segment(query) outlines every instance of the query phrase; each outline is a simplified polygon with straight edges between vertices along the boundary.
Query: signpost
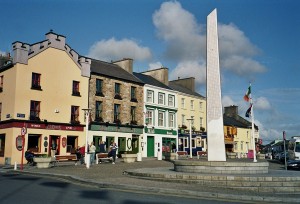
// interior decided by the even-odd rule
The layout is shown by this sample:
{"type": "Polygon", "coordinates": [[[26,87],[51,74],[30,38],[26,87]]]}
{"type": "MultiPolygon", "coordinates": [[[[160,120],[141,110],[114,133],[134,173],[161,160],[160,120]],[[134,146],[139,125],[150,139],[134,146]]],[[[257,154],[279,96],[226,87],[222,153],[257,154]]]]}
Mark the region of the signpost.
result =
{"type": "MultiPolygon", "coordinates": [[[[23,164],[24,160],[23,162],[24,154],[25,139],[25,136],[27,132],[27,128],[25,126],[25,122],[24,125],[21,129],[21,133],[22,143],[21,148],[22,146],[21,150],[22,148],[21,163],[21,170],[23,170],[23,164]]],[[[18,135],[17,139],[19,137],[18,135]]],[[[18,145],[17,148],[18,150],[18,145]]]]}

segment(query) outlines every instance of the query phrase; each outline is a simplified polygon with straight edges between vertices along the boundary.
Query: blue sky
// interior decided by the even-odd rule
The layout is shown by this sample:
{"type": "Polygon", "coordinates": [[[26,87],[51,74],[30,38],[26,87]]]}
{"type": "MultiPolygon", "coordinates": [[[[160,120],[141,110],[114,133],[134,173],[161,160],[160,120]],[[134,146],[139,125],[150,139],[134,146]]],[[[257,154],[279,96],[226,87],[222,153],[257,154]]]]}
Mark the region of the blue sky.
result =
{"type": "Polygon", "coordinates": [[[189,0],[184,1],[136,0],[87,0],[83,1],[77,0],[39,0],[16,1],[0,0],[2,17],[0,33],[0,53],[11,51],[11,44],[15,41],[34,43],[45,39],[44,34],[52,30],[57,33],[66,36],[67,43],[81,55],[87,56],[106,61],[115,60],[129,57],[134,59],[134,71],[139,72],[164,66],[169,68],[169,76],[170,80],[192,76],[196,78],[198,92],[205,96],[206,62],[206,16],[217,7],[222,89],[222,100],[223,106],[235,105],[239,106],[239,115],[244,116],[249,104],[242,99],[251,81],[255,121],[260,130],[260,136],[266,144],[273,140],[282,138],[282,131],[286,131],[287,138],[300,134],[300,109],[298,103],[300,96],[299,68],[300,62],[300,11],[300,2],[296,0],[189,0]]]}

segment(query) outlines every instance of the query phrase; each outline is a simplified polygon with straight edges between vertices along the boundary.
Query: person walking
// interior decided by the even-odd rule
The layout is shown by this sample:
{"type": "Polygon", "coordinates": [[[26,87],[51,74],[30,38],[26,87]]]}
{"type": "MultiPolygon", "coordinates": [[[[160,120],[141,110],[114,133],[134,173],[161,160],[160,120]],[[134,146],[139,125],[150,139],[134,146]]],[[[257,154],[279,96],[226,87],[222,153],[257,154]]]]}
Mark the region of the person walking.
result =
{"type": "Polygon", "coordinates": [[[112,156],[113,159],[112,164],[115,164],[116,157],[116,153],[118,148],[117,144],[114,142],[112,142],[110,146],[110,150],[109,155],[112,156]]]}
{"type": "Polygon", "coordinates": [[[95,164],[95,156],[96,148],[93,141],[92,143],[91,141],[91,144],[89,148],[89,152],[91,155],[89,156],[91,156],[90,160],[91,162],[91,166],[94,162],[95,164]]]}

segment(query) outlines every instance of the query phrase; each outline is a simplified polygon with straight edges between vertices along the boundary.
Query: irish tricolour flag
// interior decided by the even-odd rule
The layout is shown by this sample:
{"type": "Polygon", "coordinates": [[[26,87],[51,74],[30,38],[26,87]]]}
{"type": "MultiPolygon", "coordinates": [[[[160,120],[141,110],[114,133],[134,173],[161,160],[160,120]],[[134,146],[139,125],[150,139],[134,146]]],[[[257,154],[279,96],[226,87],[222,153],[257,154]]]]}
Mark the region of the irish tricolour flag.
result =
{"type": "Polygon", "coordinates": [[[251,90],[251,84],[250,84],[247,91],[244,96],[244,100],[248,102],[249,102],[250,98],[251,90]]]}

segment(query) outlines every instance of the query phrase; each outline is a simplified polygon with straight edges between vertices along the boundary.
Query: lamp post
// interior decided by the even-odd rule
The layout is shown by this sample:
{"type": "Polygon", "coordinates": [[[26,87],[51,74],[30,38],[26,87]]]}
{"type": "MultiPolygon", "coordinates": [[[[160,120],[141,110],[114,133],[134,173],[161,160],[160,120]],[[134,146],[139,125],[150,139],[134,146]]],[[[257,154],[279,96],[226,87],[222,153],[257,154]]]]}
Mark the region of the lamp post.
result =
{"type": "Polygon", "coordinates": [[[192,121],[195,119],[192,118],[190,119],[186,119],[189,121],[190,125],[190,126],[189,132],[190,130],[189,134],[190,132],[189,142],[190,156],[191,159],[192,157],[192,121]]]}
{"type": "Polygon", "coordinates": [[[86,119],[86,135],[85,150],[85,158],[86,168],[89,169],[90,165],[90,159],[89,155],[90,156],[87,151],[88,151],[88,132],[89,118],[91,110],[92,109],[82,109],[84,112],[86,119]]]}

